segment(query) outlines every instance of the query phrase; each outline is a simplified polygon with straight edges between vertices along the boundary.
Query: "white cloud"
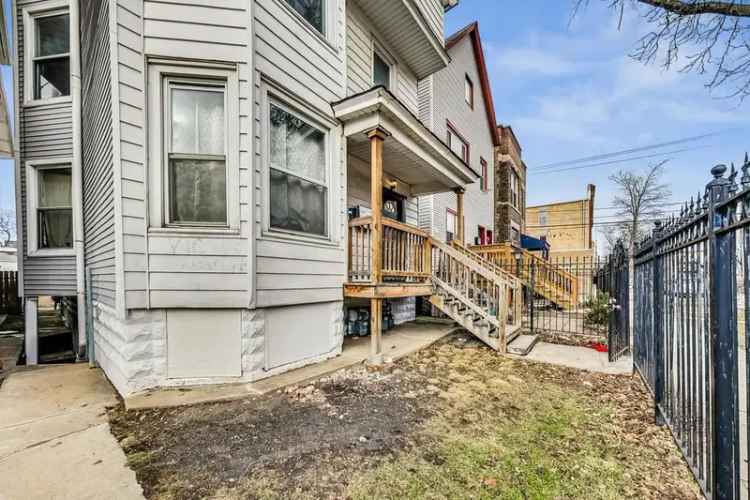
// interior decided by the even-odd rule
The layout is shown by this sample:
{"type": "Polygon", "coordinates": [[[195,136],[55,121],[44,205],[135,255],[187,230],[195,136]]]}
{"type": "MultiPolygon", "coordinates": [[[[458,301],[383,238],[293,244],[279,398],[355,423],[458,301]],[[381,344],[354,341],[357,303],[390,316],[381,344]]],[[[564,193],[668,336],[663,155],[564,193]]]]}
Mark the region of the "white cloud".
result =
{"type": "Polygon", "coordinates": [[[575,64],[549,51],[530,47],[515,47],[501,50],[493,57],[491,65],[497,70],[516,76],[528,77],[545,76],[558,76],[574,72],[576,68],[575,64]]]}

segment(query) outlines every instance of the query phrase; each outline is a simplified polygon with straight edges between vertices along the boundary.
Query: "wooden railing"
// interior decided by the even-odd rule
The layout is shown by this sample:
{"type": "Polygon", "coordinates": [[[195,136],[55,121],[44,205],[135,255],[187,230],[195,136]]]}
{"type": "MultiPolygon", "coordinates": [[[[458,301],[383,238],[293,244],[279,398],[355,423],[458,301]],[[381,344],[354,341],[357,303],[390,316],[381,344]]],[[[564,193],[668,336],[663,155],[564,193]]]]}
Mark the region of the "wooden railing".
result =
{"type": "MultiPolygon", "coordinates": [[[[381,273],[385,281],[420,282],[429,281],[432,275],[431,264],[431,247],[429,235],[414,227],[389,219],[383,218],[382,250],[380,254],[382,261],[381,273]]],[[[349,281],[355,283],[372,282],[372,221],[371,217],[360,217],[349,222],[349,281]]]]}
{"type": "Polygon", "coordinates": [[[525,250],[521,250],[517,259],[512,245],[504,243],[499,244],[483,245],[469,247],[470,250],[487,260],[491,261],[504,270],[517,276],[528,284],[533,280],[535,290],[541,295],[562,306],[571,307],[578,305],[578,279],[571,273],[525,250]]]}
{"type": "Polygon", "coordinates": [[[521,318],[513,318],[514,314],[509,310],[511,285],[508,280],[486,268],[457,249],[437,241],[433,241],[433,262],[434,268],[433,279],[438,287],[443,289],[451,296],[459,300],[478,317],[486,321],[493,327],[497,329],[501,345],[504,345],[507,325],[521,318]]]}

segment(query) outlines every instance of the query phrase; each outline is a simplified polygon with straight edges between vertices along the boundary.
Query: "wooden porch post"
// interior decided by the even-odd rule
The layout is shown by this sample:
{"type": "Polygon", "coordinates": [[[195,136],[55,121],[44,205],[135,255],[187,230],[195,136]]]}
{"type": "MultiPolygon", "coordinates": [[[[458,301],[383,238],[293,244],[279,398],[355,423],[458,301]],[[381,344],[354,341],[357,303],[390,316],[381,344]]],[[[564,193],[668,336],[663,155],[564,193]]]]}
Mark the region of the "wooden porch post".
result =
{"type": "MultiPolygon", "coordinates": [[[[382,242],[383,236],[382,213],[383,200],[382,196],[383,188],[382,180],[383,174],[383,144],[387,136],[386,132],[379,127],[367,133],[370,139],[371,155],[371,209],[372,213],[371,244],[371,256],[372,260],[371,271],[371,280],[375,286],[382,281],[382,242]]],[[[371,298],[370,324],[371,334],[371,351],[369,360],[370,364],[379,364],[383,363],[382,344],[382,298],[371,298]]]]}
{"type": "Polygon", "coordinates": [[[463,245],[465,244],[464,215],[464,196],[465,188],[456,188],[455,191],[457,198],[457,238],[459,242],[463,245]]]}

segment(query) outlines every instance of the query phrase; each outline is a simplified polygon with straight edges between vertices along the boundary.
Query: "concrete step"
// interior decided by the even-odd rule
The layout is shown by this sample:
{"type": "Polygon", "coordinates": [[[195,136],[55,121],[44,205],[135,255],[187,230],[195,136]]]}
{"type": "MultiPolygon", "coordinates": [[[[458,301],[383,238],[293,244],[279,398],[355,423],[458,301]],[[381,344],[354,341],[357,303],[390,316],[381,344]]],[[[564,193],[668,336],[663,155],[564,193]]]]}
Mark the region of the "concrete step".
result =
{"type": "Polygon", "coordinates": [[[508,351],[509,353],[521,356],[526,356],[534,347],[539,340],[539,335],[518,335],[508,346],[508,351]]]}

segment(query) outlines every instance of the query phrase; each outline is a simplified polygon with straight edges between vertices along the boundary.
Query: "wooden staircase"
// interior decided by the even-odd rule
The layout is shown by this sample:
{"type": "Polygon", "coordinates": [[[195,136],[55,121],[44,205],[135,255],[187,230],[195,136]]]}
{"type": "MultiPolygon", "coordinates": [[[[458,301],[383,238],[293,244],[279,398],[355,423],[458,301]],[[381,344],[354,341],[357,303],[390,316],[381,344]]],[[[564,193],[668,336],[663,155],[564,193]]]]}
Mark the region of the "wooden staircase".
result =
{"type": "Polygon", "coordinates": [[[460,245],[447,245],[431,238],[432,253],[432,279],[435,293],[430,297],[430,301],[434,306],[492,348],[501,352],[506,352],[508,343],[520,333],[521,325],[521,281],[460,245]]]}
{"type": "Polygon", "coordinates": [[[565,309],[571,309],[577,307],[579,302],[578,291],[579,287],[577,278],[572,274],[526,250],[513,248],[508,242],[499,244],[483,245],[469,247],[470,251],[493,263],[508,274],[516,276],[528,287],[533,287],[534,292],[556,305],[565,309]],[[517,252],[520,252],[520,258],[516,257],[517,252]]]}

